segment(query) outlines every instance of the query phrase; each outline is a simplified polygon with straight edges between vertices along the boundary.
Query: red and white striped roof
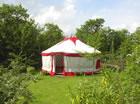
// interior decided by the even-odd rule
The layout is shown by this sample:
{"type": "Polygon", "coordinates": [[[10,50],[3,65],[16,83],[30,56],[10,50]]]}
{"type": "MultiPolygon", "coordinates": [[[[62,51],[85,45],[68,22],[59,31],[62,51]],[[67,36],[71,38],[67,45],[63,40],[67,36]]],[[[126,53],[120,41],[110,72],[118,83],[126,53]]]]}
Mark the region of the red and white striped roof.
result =
{"type": "Polygon", "coordinates": [[[101,53],[101,52],[94,48],[86,44],[81,41],[76,37],[69,37],[71,38],[66,38],[62,41],[53,46],[48,49],[44,51],[42,51],[42,55],[45,56],[56,54],[59,53],[57,54],[62,54],[71,56],[72,55],[77,54],[77,55],[81,53],[101,53]]]}

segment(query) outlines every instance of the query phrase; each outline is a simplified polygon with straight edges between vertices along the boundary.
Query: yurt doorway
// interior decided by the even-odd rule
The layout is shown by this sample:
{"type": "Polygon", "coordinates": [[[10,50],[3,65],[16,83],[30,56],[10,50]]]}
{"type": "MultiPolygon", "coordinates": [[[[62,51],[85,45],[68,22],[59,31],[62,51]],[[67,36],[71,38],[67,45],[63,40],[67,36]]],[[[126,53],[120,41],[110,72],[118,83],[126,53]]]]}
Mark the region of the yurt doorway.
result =
{"type": "Polygon", "coordinates": [[[64,69],[64,56],[60,55],[56,55],[55,58],[55,70],[56,74],[62,74],[62,73],[64,69]]]}

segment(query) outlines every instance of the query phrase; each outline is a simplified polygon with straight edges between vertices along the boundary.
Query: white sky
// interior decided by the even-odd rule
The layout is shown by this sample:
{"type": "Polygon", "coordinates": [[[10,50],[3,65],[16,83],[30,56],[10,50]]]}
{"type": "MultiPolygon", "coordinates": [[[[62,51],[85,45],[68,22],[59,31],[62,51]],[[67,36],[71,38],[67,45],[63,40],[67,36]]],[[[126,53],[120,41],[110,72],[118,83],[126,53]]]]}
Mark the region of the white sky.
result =
{"type": "Polygon", "coordinates": [[[63,30],[65,34],[69,35],[70,34],[74,34],[75,30],[87,20],[93,18],[93,19],[99,17],[104,18],[106,22],[105,21],[105,26],[109,26],[112,28],[117,29],[126,28],[131,32],[135,31],[136,27],[140,26],[140,11],[139,13],[140,7],[140,0],[0,0],[0,3],[18,4],[22,4],[24,7],[28,9],[28,12],[31,16],[31,18],[35,19],[36,23],[37,23],[40,25],[42,25],[48,22],[51,23],[55,23],[63,30]]]}

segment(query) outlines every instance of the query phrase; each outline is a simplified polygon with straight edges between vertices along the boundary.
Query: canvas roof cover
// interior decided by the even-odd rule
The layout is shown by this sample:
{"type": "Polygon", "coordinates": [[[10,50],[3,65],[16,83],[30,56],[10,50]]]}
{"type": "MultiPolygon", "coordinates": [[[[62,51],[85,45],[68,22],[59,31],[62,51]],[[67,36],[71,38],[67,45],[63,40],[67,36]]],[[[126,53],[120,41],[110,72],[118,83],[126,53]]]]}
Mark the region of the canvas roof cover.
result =
{"type": "Polygon", "coordinates": [[[75,37],[66,38],[62,41],[53,46],[46,50],[42,52],[42,55],[45,56],[51,55],[57,53],[55,54],[59,53],[64,54],[69,54],[69,55],[71,54],[75,55],[73,54],[88,53],[101,53],[101,52],[94,48],[86,44],[81,41],[76,37],[74,36],[75,37]]]}

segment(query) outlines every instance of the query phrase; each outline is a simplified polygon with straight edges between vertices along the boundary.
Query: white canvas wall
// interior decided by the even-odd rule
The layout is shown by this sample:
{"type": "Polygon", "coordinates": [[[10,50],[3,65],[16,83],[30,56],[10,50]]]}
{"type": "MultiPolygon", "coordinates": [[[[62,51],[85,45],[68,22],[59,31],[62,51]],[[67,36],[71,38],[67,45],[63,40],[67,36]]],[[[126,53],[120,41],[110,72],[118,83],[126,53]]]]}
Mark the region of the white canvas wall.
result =
{"type": "Polygon", "coordinates": [[[50,72],[51,70],[51,65],[52,57],[50,56],[42,56],[42,70],[44,70],[50,72]]]}
{"type": "MultiPolygon", "coordinates": [[[[74,57],[64,56],[64,64],[65,72],[92,72],[96,70],[96,59],[88,59],[84,57],[74,57]]],[[[55,72],[55,56],[42,56],[42,68],[45,72],[46,71],[50,73],[52,69],[52,73],[53,72],[55,72]],[[52,66],[53,67],[53,71],[52,68],[52,66]]]]}
{"type": "Polygon", "coordinates": [[[84,57],[69,57],[65,56],[64,59],[65,71],[70,72],[90,72],[96,70],[95,65],[95,60],[91,59],[93,60],[88,59],[84,57]]]}

